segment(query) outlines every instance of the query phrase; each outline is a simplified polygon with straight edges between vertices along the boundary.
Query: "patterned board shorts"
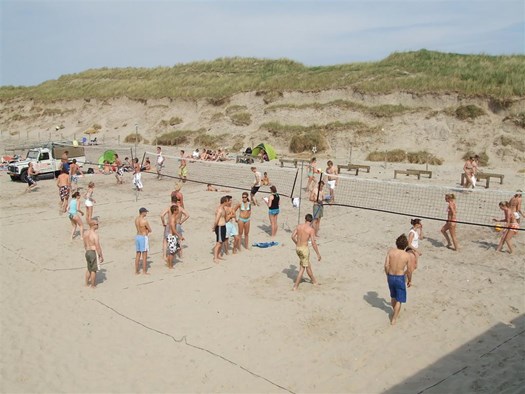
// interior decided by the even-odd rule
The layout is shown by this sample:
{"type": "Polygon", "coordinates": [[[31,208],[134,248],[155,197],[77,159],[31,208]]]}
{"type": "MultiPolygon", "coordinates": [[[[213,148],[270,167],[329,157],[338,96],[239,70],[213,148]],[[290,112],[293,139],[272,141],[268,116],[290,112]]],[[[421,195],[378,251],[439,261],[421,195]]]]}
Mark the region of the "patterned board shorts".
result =
{"type": "Polygon", "coordinates": [[[174,235],[170,234],[167,238],[168,246],[168,250],[169,254],[174,254],[180,249],[180,245],[178,242],[178,238],[174,235]]]}

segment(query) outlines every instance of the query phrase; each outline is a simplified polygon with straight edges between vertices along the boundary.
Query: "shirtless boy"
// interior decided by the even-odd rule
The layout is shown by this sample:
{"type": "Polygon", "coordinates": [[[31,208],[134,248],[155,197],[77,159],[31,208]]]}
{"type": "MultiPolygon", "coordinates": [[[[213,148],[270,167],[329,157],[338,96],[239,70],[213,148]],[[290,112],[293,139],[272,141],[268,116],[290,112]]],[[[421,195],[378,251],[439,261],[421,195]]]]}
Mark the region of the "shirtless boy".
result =
{"type": "Polygon", "coordinates": [[[138,158],[134,158],[133,161],[133,183],[136,188],[138,191],[142,191],[143,185],[141,181],[141,167],[138,161],[138,158]]]}
{"type": "Polygon", "coordinates": [[[182,224],[189,219],[190,216],[186,210],[177,202],[176,206],[171,208],[171,216],[174,216],[175,225],[178,236],[180,240],[179,242],[180,246],[178,250],[178,254],[179,258],[182,258],[182,245],[180,241],[185,241],[185,239],[183,235],[184,231],[182,227],[182,224]]]}
{"type": "Polygon", "coordinates": [[[99,236],[96,231],[98,229],[99,225],[98,221],[94,220],[89,222],[90,229],[84,232],[83,238],[85,250],[85,256],[87,264],[87,270],[85,276],[86,286],[96,287],[96,275],[98,268],[98,264],[104,261],[102,251],[99,240],[99,236]],[[98,263],[97,262],[97,254],[98,256],[98,263]]]}
{"type": "Polygon", "coordinates": [[[32,162],[29,162],[28,167],[27,175],[26,177],[26,181],[28,185],[28,187],[25,192],[29,192],[37,187],[37,182],[36,184],[35,178],[38,173],[35,170],[32,162]]]}
{"type": "Polygon", "coordinates": [[[135,220],[135,224],[137,232],[135,239],[136,250],[135,267],[135,274],[139,274],[139,262],[142,257],[142,269],[144,275],[150,275],[147,272],[147,256],[149,249],[149,241],[148,236],[152,231],[150,226],[146,218],[148,211],[146,208],[143,207],[139,209],[139,216],[135,220]]]}
{"type": "Polygon", "coordinates": [[[167,250],[168,242],[167,240],[170,233],[170,228],[171,208],[172,206],[177,205],[178,200],[176,196],[172,195],[171,198],[171,202],[169,206],[162,212],[160,216],[162,224],[164,231],[163,238],[163,242],[162,253],[164,261],[167,261],[167,250]]]}
{"type": "Polygon", "coordinates": [[[391,305],[393,309],[393,314],[391,320],[391,325],[395,325],[401,309],[401,304],[406,302],[406,288],[411,286],[412,274],[412,269],[409,263],[410,259],[409,255],[405,250],[408,246],[408,238],[403,234],[396,239],[396,248],[391,248],[387,253],[385,260],[384,268],[390,292],[391,300],[391,305]],[[404,281],[406,277],[407,282],[404,281]]]}
{"type": "MultiPolygon", "coordinates": [[[[182,234],[177,231],[177,211],[181,208],[176,204],[171,206],[170,211],[171,214],[169,219],[169,223],[170,233],[167,238],[168,248],[167,253],[168,251],[167,265],[169,269],[173,269],[173,261],[175,253],[181,249],[180,242],[183,239],[182,234]]],[[[179,257],[180,259],[180,252],[179,257]]]]}
{"type": "Polygon", "coordinates": [[[182,150],[180,152],[181,157],[180,159],[179,172],[179,176],[183,183],[185,183],[187,179],[188,171],[187,166],[187,162],[185,156],[185,152],[186,151],[182,150]]]}
{"type": "Polygon", "coordinates": [[[215,213],[215,219],[212,228],[216,235],[216,243],[213,250],[213,263],[219,263],[219,260],[225,260],[220,257],[220,252],[226,239],[226,214],[225,205],[228,204],[228,196],[222,196],[220,202],[220,204],[215,213]]]}
{"type": "Polygon", "coordinates": [[[164,165],[164,157],[162,154],[162,149],[159,145],[159,147],[157,147],[156,169],[157,173],[157,179],[159,179],[160,180],[162,176],[161,173],[162,169],[164,165]]]}
{"type": "Polygon", "coordinates": [[[57,186],[59,189],[59,194],[61,202],[60,203],[60,212],[64,213],[67,209],[70,192],[70,177],[68,171],[64,167],[57,179],[57,186]]]}
{"type": "Polygon", "coordinates": [[[260,205],[256,202],[255,195],[259,190],[261,186],[261,173],[257,171],[256,167],[251,167],[251,170],[254,174],[255,179],[251,189],[250,198],[251,203],[255,204],[256,206],[260,205]]]}
{"type": "Polygon", "coordinates": [[[327,182],[330,190],[330,201],[331,203],[335,202],[335,188],[337,184],[338,180],[338,176],[337,167],[334,166],[332,161],[330,159],[327,163],[326,175],[327,173],[328,178],[327,182]]]}
{"type": "Polygon", "coordinates": [[[294,292],[297,289],[302,279],[305,269],[313,285],[319,285],[313,274],[309,261],[310,253],[308,245],[308,241],[311,241],[312,246],[317,255],[318,261],[321,261],[321,256],[315,238],[315,232],[311,225],[313,218],[311,214],[305,214],[305,223],[298,225],[293,232],[291,237],[296,246],[296,254],[298,255],[300,263],[300,269],[293,287],[294,292]]]}
{"type": "Polygon", "coordinates": [[[80,168],[80,167],[77,163],[76,159],[73,159],[71,164],[70,165],[69,169],[69,173],[71,181],[72,192],[75,192],[78,188],[78,184],[79,174],[83,176],[83,173],[80,168]]]}
{"type": "Polygon", "coordinates": [[[325,183],[322,180],[318,182],[318,187],[313,188],[309,196],[309,200],[313,203],[313,219],[312,226],[315,231],[315,236],[318,237],[320,228],[320,222],[323,216],[324,211],[323,200],[323,188],[325,183]]]}

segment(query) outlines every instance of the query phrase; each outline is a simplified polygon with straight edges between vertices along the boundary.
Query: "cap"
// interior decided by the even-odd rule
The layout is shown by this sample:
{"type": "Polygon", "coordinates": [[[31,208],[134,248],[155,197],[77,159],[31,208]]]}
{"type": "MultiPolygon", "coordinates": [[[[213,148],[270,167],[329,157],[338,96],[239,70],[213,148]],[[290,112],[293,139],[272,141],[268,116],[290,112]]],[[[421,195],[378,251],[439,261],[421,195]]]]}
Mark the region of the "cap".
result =
{"type": "Polygon", "coordinates": [[[149,212],[146,208],[142,207],[139,209],[139,213],[149,212]]]}

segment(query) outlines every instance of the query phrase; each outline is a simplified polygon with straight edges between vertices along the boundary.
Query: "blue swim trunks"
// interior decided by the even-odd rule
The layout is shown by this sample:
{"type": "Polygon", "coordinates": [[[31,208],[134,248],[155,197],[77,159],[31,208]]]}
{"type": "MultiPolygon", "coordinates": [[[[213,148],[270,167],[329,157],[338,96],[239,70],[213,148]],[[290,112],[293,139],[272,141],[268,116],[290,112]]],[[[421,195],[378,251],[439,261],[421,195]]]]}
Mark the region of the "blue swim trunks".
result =
{"type": "Polygon", "coordinates": [[[135,241],[136,247],[136,251],[139,252],[145,252],[149,251],[149,246],[148,237],[146,236],[140,235],[136,235],[135,241]]]}
{"type": "Polygon", "coordinates": [[[269,209],[269,215],[278,215],[280,211],[279,209],[269,209]]]}
{"type": "Polygon", "coordinates": [[[390,292],[390,297],[402,303],[406,303],[406,292],[405,275],[391,275],[389,274],[387,275],[390,292]]]}

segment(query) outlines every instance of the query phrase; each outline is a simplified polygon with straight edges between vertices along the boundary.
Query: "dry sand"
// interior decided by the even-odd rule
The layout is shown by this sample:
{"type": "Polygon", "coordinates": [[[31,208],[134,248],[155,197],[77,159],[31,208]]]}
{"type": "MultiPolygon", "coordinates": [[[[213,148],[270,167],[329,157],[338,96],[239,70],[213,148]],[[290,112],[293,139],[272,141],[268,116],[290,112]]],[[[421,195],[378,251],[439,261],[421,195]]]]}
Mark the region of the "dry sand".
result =
{"type": "MultiPolygon", "coordinates": [[[[278,246],[265,249],[255,248],[228,257],[218,265],[212,263],[214,236],[210,230],[214,210],[222,193],[204,192],[204,185],[188,183],[182,189],[191,218],[185,223],[186,239],[183,259],[170,272],[161,258],[161,227],[159,213],[167,206],[174,181],[166,178],[160,181],[145,173],[145,190],[136,202],[129,173],[125,185],[117,185],[113,176],[88,175],[79,182],[84,189],[90,179],[96,182],[94,215],[100,219],[99,233],[105,257],[95,290],[84,286],[85,261],[81,239],[69,240],[71,228],[66,215],[58,215],[58,196],[54,180],[40,180],[38,190],[24,195],[25,184],[10,182],[6,176],[0,177],[1,259],[1,392],[209,392],[260,393],[266,392],[365,393],[521,392],[525,378],[524,233],[515,237],[516,254],[496,253],[497,234],[489,229],[460,226],[458,232],[463,249],[459,254],[443,247],[439,221],[424,221],[425,239],[421,241],[422,258],[396,327],[389,326],[390,300],[383,268],[385,253],[400,233],[409,231],[408,218],[340,207],[327,207],[319,241],[322,262],[313,262],[313,270],[322,286],[314,287],[306,279],[295,293],[291,289],[299,267],[290,235],[297,222],[297,210],[286,202],[279,217],[278,246]],[[150,238],[149,276],[134,275],[134,220],[141,206],[147,207],[153,232],[150,238]]],[[[251,242],[269,241],[269,222],[266,207],[255,207],[252,215],[251,242]]],[[[435,183],[457,182],[457,167],[442,167],[435,183]]],[[[525,182],[509,169],[505,185],[493,187],[513,189],[525,182]]],[[[393,166],[383,173],[379,164],[374,165],[371,176],[391,176],[393,166]]],[[[237,200],[242,192],[231,191],[237,200]]]]}

